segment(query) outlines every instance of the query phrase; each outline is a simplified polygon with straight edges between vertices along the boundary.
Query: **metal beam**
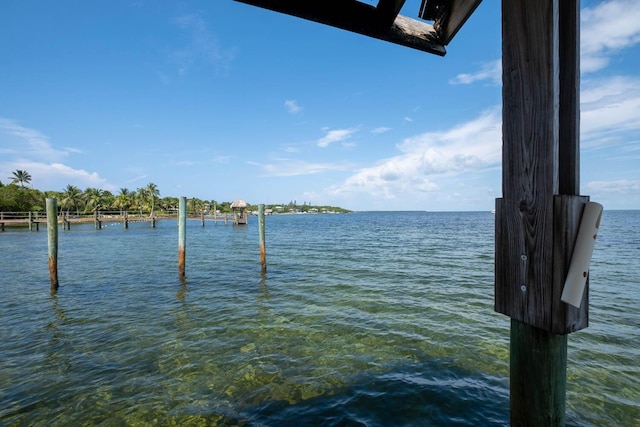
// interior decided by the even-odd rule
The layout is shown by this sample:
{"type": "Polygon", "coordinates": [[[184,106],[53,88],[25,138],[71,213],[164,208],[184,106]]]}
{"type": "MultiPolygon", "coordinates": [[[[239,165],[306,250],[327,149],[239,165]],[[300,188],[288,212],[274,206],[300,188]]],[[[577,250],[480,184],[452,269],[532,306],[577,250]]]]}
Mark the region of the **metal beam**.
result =
{"type": "MultiPolygon", "coordinates": [[[[380,13],[376,7],[352,0],[234,0],[244,3],[299,17],[382,40],[441,56],[446,55],[446,50],[440,42],[432,25],[400,15],[397,16],[390,27],[384,29],[380,24],[380,13]]],[[[390,5],[396,8],[403,1],[397,0],[382,0],[382,10],[390,5]]]]}

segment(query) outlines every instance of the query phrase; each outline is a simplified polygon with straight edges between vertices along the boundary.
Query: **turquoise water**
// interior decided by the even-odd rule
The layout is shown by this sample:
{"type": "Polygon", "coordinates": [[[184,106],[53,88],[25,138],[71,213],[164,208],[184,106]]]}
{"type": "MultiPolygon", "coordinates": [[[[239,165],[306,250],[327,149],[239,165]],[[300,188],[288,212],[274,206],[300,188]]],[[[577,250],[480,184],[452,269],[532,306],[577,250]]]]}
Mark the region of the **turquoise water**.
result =
{"type": "MultiPolygon", "coordinates": [[[[0,286],[3,296],[0,309],[0,426],[115,425],[269,426],[306,425],[393,426],[508,425],[509,318],[493,312],[493,244],[494,216],[489,213],[391,213],[336,215],[287,215],[266,217],[267,275],[260,274],[257,222],[254,216],[247,227],[189,221],[187,227],[187,280],[181,284],[177,268],[177,229],[175,220],[160,221],[154,230],[148,223],[132,223],[127,231],[116,222],[96,231],[92,224],[74,225],[71,231],[60,231],[59,266],[60,291],[54,297],[49,294],[46,233],[12,229],[0,234],[0,286]]],[[[567,411],[569,426],[640,426],[640,313],[639,211],[605,211],[591,270],[590,328],[569,336],[567,411]]]]}

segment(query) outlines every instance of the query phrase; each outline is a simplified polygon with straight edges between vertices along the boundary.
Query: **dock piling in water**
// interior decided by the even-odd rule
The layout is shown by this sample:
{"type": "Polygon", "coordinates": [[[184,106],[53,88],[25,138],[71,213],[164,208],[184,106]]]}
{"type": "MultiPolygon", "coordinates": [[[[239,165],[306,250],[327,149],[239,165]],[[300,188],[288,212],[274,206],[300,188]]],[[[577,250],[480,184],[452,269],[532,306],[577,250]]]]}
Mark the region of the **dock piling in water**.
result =
{"type": "Polygon", "coordinates": [[[185,277],[186,247],[186,197],[182,196],[179,200],[178,232],[178,264],[179,276],[182,281],[185,277]]]}
{"type": "Polygon", "coordinates": [[[267,272],[266,258],[265,235],[265,225],[264,204],[259,204],[258,209],[258,219],[260,247],[261,270],[263,274],[267,272]]]}
{"type": "Polygon", "coordinates": [[[57,199],[53,198],[47,198],[46,201],[47,223],[48,247],[48,261],[50,277],[51,293],[54,294],[57,292],[59,286],[58,277],[57,259],[58,249],[58,233],[57,210],[57,199]]]}

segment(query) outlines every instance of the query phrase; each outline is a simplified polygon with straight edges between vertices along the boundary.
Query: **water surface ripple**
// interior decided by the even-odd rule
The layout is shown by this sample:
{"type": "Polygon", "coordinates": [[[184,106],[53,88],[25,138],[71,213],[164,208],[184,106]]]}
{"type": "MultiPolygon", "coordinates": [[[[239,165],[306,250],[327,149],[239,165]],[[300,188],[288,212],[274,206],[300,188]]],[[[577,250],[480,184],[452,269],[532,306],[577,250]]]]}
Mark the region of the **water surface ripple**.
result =
{"type": "MultiPolygon", "coordinates": [[[[60,233],[59,266],[60,290],[54,297],[49,294],[46,233],[12,229],[0,234],[0,285],[4,297],[0,307],[0,425],[21,426],[110,425],[277,426],[321,425],[338,426],[508,425],[509,319],[493,311],[494,216],[489,213],[445,213],[395,212],[340,215],[286,215],[266,217],[268,273],[261,276],[256,217],[245,227],[189,221],[187,227],[187,281],[179,282],[177,267],[177,229],[175,221],[160,221],[154,230],[148,223],[133,223],[127,231],[119,223],[108,223],[101,231],[86,223],[60,233]]],[[[567,410],[569,426],[640,426],[640,389],[637,370],[640,363],[640,263],[640,211],[605,211],[591,271],[590,327],[569,337],[567,410]]]]}

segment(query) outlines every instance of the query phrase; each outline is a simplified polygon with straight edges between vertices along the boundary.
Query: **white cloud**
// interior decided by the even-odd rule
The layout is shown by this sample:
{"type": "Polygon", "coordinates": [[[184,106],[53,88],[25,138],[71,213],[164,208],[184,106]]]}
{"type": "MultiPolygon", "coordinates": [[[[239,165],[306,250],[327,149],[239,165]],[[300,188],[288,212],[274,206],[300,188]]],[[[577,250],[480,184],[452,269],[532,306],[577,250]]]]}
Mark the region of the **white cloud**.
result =
{"type": "Polygon", "coordinates": [[[376,134],[380,134],[388,132],[392,130],[391,128],[387,127],[377,127],[372,130],[371,133],[376,134]]]}
{"type": "Polygon", "coordinates": [[[465,73],[459,74],[448,82],[451,84],[471,84],[478,81],[488,80],[490,82],[495,85],[501,85],[502,81],[502,62],[501,59],[492,61],[481,64],[480,68],[481,69],[473,73],[465,73]]]}
{"type": "Polygon", "coordinates": [[[604,181],[590,181],[586,186],[588,189],[598,193],[617,193],[619,194],[636,193],[640,194],[640,180],[636,180],[618,179],[620,180],[604,181]]]}
{"type": "Polygon", "coordinates": [[[133,178],[126,180],[125,183],[129,184],[142,181],[145,180],[147,180],[148,176],[149,175],[144,174],[143,175],[139,175],[133,178]]]}
{"type": "Polygon", "coordinates": [[[15,157],[30,158],[36,158],[45,161],[59,161],[68,155],[69,149],[61,150],[53,148],[47,136],[36,130],[25,127],[12,120],[0,117],[0,148],[0,153],[6,158],[7,154],[15,157]]]}
{"type": "MultiPolygon", "coordinates": [[[[597,71],[607,67],[611,57],[624,49],[640,43],[640,0],[611,0],[603,2],[592,8],[585,8],[581,10],[581,39],[580,43],[581,51],[581,73],[587,73],[597,71]]],[[[470,84],[480,81],[489,81],[496,85],[500,85],[502,76],[502,64],[500,59],[481,64],[480,69],[471,73],[461,73],[449,81],[450,84],[470,84]]]]}
{"type": "Polygon", "coordinates": [[[109,190],[115,189],[96,173],[91,173],[81,169],[75,169],[62,163],[61,160],[65,158],[71,153],[79,152],[79,150],[66,148],[62,150],[55,148],[47,136],[37,130],[25,127],[12,120],[0,117],[0,152],[2,160],[0,164],[0,180],[11,175],[14,170],[26,170],[32,177],[32,186],[43,191],[52,190],[62,190],[66,185],[70,184],[82,187],[96,187],[109,190]]]}
{"type": "Polygon", "coordinates": [[[592,8],[584,8],[581,12],[581,69],[583,73],[596,71],[606,67],[609,62],[609,57],[617,53],[621,50],[640,43],[640,2],[636,0],[612,0],[603,2],[592,8]]]}
{"type": "Polygon", "coordinates": [[[640,131],[640,78],[634,77],[615,76],[611,78],[589,80],[583,82],[581,93],[581,135],[584,148],[588,147],[611,144],[620,142],[620,135],[633,131],[640,131]]]}
{"type": "Polygon", "coordinates": [[[619,179],[612,181],[592,181],[587,184],[587,188],[594,191],[601,192],[614,193],[627,194],[633,192],[640,192],[640,181],[636,181],[625,179],[619,179]]]}
{"type": "Polygon", "coordinates": [[[336,195],[340,194],[367,193],[376,197],[391,199],[400,195],[407,196],[413,193],[439,191],[438,179],[444,176],[451,176],[492,166],[499,164],[501,157],[501,123],[499,109],[494,109],[484,113],[476,119],[444,132],[429,132],[405,140],[397,146],[401,154],[384,160],[373,166],[362,169],[350,177],[341,185],[330,188],[329,192],[336,195]]]}
{"type": "Polygon", "coordinates": [[[353,128],[348,129],[341,129],[331,130],[325,129],[326,135],[318,140],[317,143],[318,147],[324,148],[328,147],[331,143],[344,141],[350,138],[358,130],[353,128]]]}
{"type": "Polygon", "coordinates": [[[302,107],[299,106],[296,100],[286,100],[284,104],[290,114],[296,114],[302,111],[302,107]]]}
{"type": "Polygon", "coordinates": [[[111,191],[116,190],[115,186],[109,184],[105,179],[100,177],[98,173],[91,173],[81,169],[75,169],[60,163],[46,163],[30,161],[16,161],[8,163],[0,163],[0,173],[6,174],[18,169],[27,170],[32,177],[32,186],[43,191],[54,190],[60,191],[69,184],[78,186],[82,189],[88,187],[94,187],[111,191]]]}
{"type": "Polygon", "coordinates": [[[276,160],[272,163],[264,164],[256,162],[247,162],[250,164],[262,168],[266,176],[278,176],[283,177],[309,175],[333,171],[340,171],[352,169],[353,165],[347,162],[333,163],[316,163],[293,159],[281,158],[276,160]]]}

